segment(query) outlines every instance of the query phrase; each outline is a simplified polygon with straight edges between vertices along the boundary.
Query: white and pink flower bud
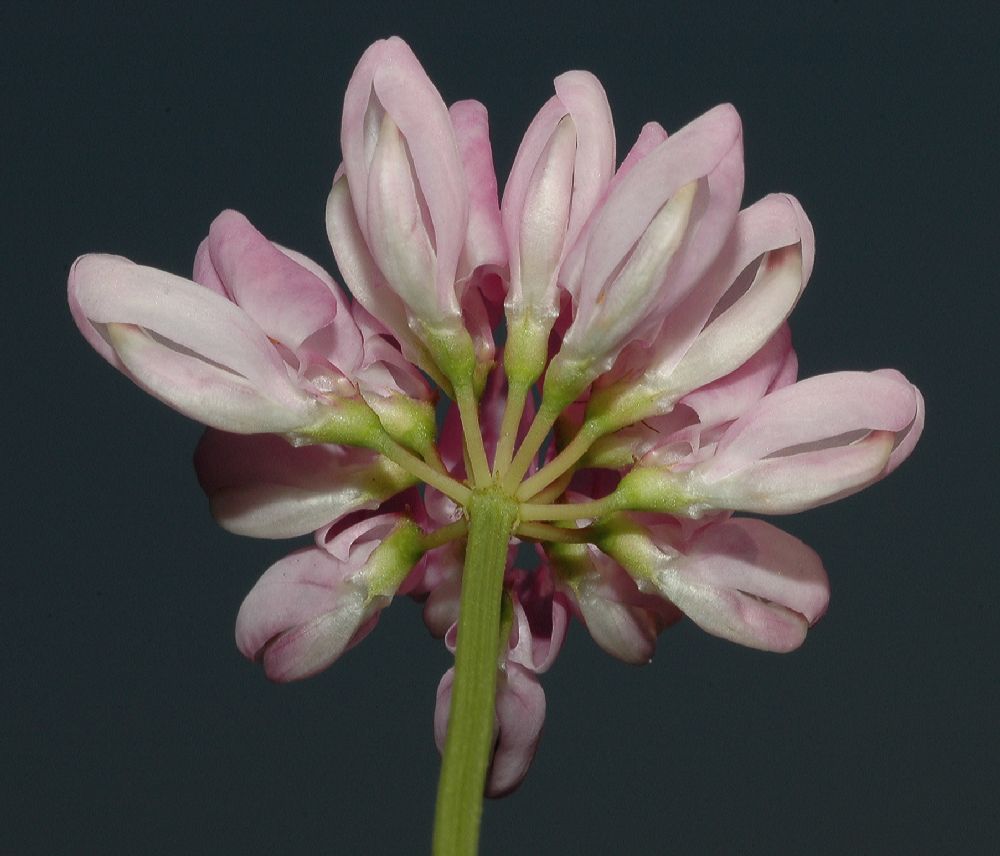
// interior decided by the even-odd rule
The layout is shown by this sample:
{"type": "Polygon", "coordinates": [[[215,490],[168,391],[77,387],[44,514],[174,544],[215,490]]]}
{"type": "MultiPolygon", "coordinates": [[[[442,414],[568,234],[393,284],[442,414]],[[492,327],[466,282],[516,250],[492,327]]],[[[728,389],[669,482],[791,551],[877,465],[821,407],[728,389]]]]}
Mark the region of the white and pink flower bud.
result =
{"type": "Polygon", "coordinates": [[[774,514],[792,513],[812,508],[855,493],[891,472],[911,452],[923,428],[923,403],[919,391],[896,371],[871,372],[842,372],[814,377],[769,393],[727,428],[714,446],[703,448],[691,461],[661,460],[658,448],[647,454],[619,485],[623,508],[661,511],[695,517],[715,508],[774,514]]]}
{"type": "Polygon", "coordinates": [[[284,682],[308,677],[328,667],[344,652],[363,639],[374,627],[383,608],[387,605],[421,553],[418,528],[400,515],[390,514],[371,517],[341,532],[324,545],[299,550],[274,564],[260,579],[241,605],[236,626],[236,644],[245,656],[261,663],[269,679],[284,682]]]}
{"type": "Polygon", "coordinates": [[[357,301],[401,338],[411,355],[426,364],[424,348],[451,382],[466,382],[464,375],[477,372],[481,380],[493,355],[492,333],[478,308],[479,294],[466,294],[477,268],[506,268],[485,109],[475,102],[462,102],[450,112],[407,44],[396,37],[374,43],[362,56],[345,95],[341,141],[344,161],[328,203],[327,225],[338,263],[357,301]],[[465,324],[466,310],[477,322],[471,335],[465,324]]]}
{"type": "Polygon", "coordinates": [[[641,422],[606,436],[596,442],[580,462],[584,466],[626,470],[654,449],[659,449],[657,459],[660,464],[673,460],[682,460],[694,454],[704,445],[715,442],[724,427],[745,413],[767,393],[796,382],[797,358],[792,346],[790,330],[786,322],[760,350],[733,372],[686,395],[667,413],[648,417],[641,422]]]}
{"type": "Polygon", "coordinates": [[[666,598],[706,632],[749,647],[778,652],[788,652],[802,645],[808,630],[826,611],[829,598],[828,579],[818,555],[801,541],[761,520],[734,519],[708,525],[685,538],[679,525],[665,521],[647,528],[625,522],[610,526],[600,545],[629,569],[643,590],[666,598]]]}
{"type": "MultiPolygon", "coordinates": [[[[493,750],[485,788],[486,795],[494,798],[504,796],[516,789],[526,775],[539,741],[545,714],[545,696],[536,676],[551,667],[562,647],[567,629],[569,614],[566,596],[555,589],[549,571],[544,567],[536,571],[513,569],[506,574],[510,630],[507,642],[498,662],[495,707],[493,750]]],[[[454,672],[454,667],[446,672],[438,686],[434,722],[435,741],[440,752],[444,750],[450,712],[454,672]]],[[[454,654],[457,644],[457,601],[454,611],[432,610],[439,619],[449,614],[453,623],[442,635],[447,646],[454,654]]],[[[456,589],[457,573],[432,592],[432,598],[442,589],[456,589]]],[[[434,633],[434,625],[428,620],[428,625],[434,633]]]]}
{"type": "MultiPolygon", "coordinates": [[[[544,692],[534,673],[517,663],[510,663],[497,675],[493,746],[484,792],[490,798],[503,797],[514,791],[524,779],[537,750],[545,717],[546,705],[544,692]]],[[[446,671],[438,685],[434,717],[434,738],[439,751],[443,753],[446,740],[455,672],[453,667],[446,671]]]]}
{"type": "Polygon", "coordinates": [[[722,104],[647,151],[639,150],[621,180],[611,189],[582,240],[578,241],[567,261],[566,285],[574,297],[575,315],[549,373],[578,375],[577,386],[608,370],[626,344],[647,340],[656,332],[668,312],[686,297],[723,247],[736,217],[743,185],[742,135],[739,117],[731,106],[722,104]]]}
{"type": "Polygon", "coordinates": [[[727,245],[687,299],[668,316],[651,347],[631,353],[602,384],[605,388],[592,398],[590,416],[607,419],[609,427],[625,420],[647,418],[668,412],[681,397],[731,373],[764,348],[789,315],[807,283],[814,261],[814,239],[811,225],[795,198],[782,194],[772,194],[740,212],[727,245]]]}
{"type": "Polygon", "coordinates": [[[622,567],[610,557],[592,545],[553,545],[548,551],[558,579],[560,590],[568,594],[576,614],[584,624],[596,644],[610,655],[627,663],[641,665],[651,661],[660,631],[680,617],[679,612],[661,599],[642,593],[622,567]]]}
{"type": "MultiPolygon", "coordinates": [[[[374,43],[365,51],[354,72],[345,95],[341,140],[345,174],[358,224],[373,257],[389,285],[416,318],[433,325],[459,317],[460,311],[455,289],[456,272],[466,236],[469,213],[468,191],[461,158],[446,105],[409,47],[396,37],[374,43]]],[[[366,306],[378,318],[377,308],[366,306]]]]}
{"type": "Polygon", "coordinates": [[[263,432],[294,433],[323,419],[320,396],[304,388],[290,375],[284,359],[264,330],[249,315],[227,297],[185,279],[114,256],[90,255],[79,258],[71,270],[69,281],[70,304],[80,330],[98,352],[148,392],[193,419],[224,430],[243,433],[263,432]]]}
{"type": "Polygon", "coordinates": [[[520,145],[502,198],[502,220],[510,255],[510,284],[506,301],[509,335],[506,355],[509,371],[533,381],[542,371],[548,335],[559,313],[557,278],[560,265],[606,191],[615,168],[615,140],[612,116],[603,87],[591,73],[572,70],[554,80],[555,95],[546,103],[532,121],[520,145]]]}
{"type": "Polygon", "coordinates": [[[340,288],[319,265],[298,253],[270,242],[239,213],[226,210],[214,220],[195,257],[194,282],[113,256],[91,255],[79,258],[69,276],[69,301],[76,323],[95,349],[130,378],[175,409],[212,427],[239,434],[278,433],[309,442],[318,438],[340,443],[337,434],[344,429],[343,442],[373,443],[386,431],[406,444],[433,441],[434,417],[427,382],[376,329],[361,330],[340,288]],[[381,427],[375,413],[386,416],[386,425],[381,427]],[[353,426],[343,423],[349,411],[353,426]]]}
{"type": "Polygon", "coordinates": [[[315,531],[356,511],[377,509],[382,502],[413,484],[414,478],[389,460],[367,449],[325,444],[293,446],[275,435],[239,435],[208,429],[195,450],[194,461],[200,485],[208,497],[213,518],[226,530],[237,534],[270,539],[295,537],[315,531]]]}

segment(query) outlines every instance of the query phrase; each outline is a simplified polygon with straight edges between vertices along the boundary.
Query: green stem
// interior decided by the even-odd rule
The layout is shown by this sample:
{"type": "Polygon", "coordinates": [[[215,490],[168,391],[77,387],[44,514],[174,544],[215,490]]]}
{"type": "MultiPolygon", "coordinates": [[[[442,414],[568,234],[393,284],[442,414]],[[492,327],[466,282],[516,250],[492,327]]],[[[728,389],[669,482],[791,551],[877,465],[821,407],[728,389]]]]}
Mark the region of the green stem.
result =
{"type": "Polygon", "coordinates": [[[612,493],[602,499],[578,503],[544,504],[537,504],[525,503],[520,505],[520,519],[525,522],[534,521],[567,521],[585,519],[598,519],[622,508],[622,498],[616,493],[612,493]]]}
{"type": "Polygon", "coordinates": [[[464,518],[453,523],[443,526],[424,535],[422,541],[422,547],[425,552],[444,545],[465,536],[467,532],[467,522],[464,518]]]}
{"type": "Polygon", "coordinates": [[[477,851],[484,785],[491,754],[498,655],[498,638],[504,573],[509,541],[517,522],[517,504],[495,487],[473,491],[468,503],[469,532],[462,583],[453,686],[447,736],[443,753],[436,808],[433,847],[433,856],[473,856],[477,851]]]}
{"type": "Polygon", "coordinates": [[[470,490],[450,476],[435,469],[386,435],[379,443],[377,447],[379,452],[420,480],[434,487],[459,504],[464,504],[470,495],[470,490]]]}
{"type": "Polygon", "coordinates": [[[509,380],[507,400],[501,426],[501,430],[496,452],[494,458],[494,476],[504,475],[512,460],[516,438],[524,409],[529,387],[509,380]]]}
{"type": "Polygon", "coordinates": [[[491,474],[485,451],[478,415],[478,410],[474,392],[471,384],[455,388],[457,403],[459,410],[466,450],[468,454],[471,472],[468,473],[476,487],[484,487],[491,483],[491,474]]]}
{"type": "Polygon", "coordinates": [[[525,438],[502,478],[502,485],[507,492],[513,494],[530,465],[532,459],[538,451],[558,417],[559,412],[546,409],[543,405],[537,412],[525,438]]]}
{"type": "Polygon", "coordinates": [[[525,538],[541,542],[558,543],[589,543],[593,537],[590,527],[581,529],[565,528],[541,522],[525,522],[520,524],[515,533],[518,537],[525,538]]]}
{"type": "Polygon", "coordinates": [[[597,421],[586,421],[572,441],[552,460],[532,476],[524,481],[517,491],[517,497],[522,500],[529,499],[560,477],[577,462],[603,433],[602,427],[597,421]]]}
{"type": "Polygon", "coordinates": [[[574,472],[566,472],[542,490],[532,496],[525,499],[525,501],[535,504],[548,504],[556,502],[566,490],[572,480],[574,472]]]}

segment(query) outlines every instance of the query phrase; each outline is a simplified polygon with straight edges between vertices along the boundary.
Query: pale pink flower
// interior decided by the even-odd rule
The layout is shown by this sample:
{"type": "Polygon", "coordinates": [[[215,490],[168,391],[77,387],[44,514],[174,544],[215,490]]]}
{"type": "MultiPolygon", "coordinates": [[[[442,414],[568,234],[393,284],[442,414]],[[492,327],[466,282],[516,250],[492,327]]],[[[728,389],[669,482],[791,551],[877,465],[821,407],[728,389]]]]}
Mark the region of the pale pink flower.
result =
{"type": "MultiPolygon", "coordinates": [[[[506,574],[511,615],[511,627],[507,646],[498,665],[494,731],[494,745],[486,786],[486,795],[492,797],[504,796],[516,788],[525,776],[538,746],[545,714],[545,695],[537,677],[552,665],[562,646],[567,628],[568,612],[566,600],[554,587],[544,566],[534,573],[515,568],[506,574]]],[[[445,673],[438,686],[434,722],[434,734],[439,750],[443,749],[448,724],[454,668],[445,673]]],[[[443,637],[453,652],[457,642],[457,626],[454,622],[443,637]]]]}
{"type": "Polygon", "coordinates": [[[242,215],[229,211],[218,216],[197,253],[192,281],[112,256],[88,255],[76,260],[69,277],[69,303],[81,332],[101,355],[151,393],[183,413],[216,428],[239,433],[306,434],[338,416],[345,404],[366,394],[374,398],[400,396],[428,400],[431,391],[415,368],[397,360],[389,373],[374,371],[382,361],[374,330],[366,338],[355,321],[344,293],[316,263],[267,241],[242,215]]]}
{"type": "Polygon", "coordinates": [[[345,95],[341,140],[344,160],[329,198],[326,224],[342,272],[354,297],[395,334],[408,354],[435,375],[434,356],[444,340],[476,360],[483,375],[493,356],[493,341],[481,294],[483,274],[505,271],[506,261],[485,108],[476,102],[461,102],[448,109],[407,45],[397,37],[374,43],[360,60],[345,95]]]}
{"type": "MultiPolygon", "coordinates": [[[[395,540],[406,540],[408,520],[400,514],[386,514],[368,518],[346,529],[321,545],[297,551],[274,564],[260,579],[241,605],[236,625],[236,642],[243,655],[261,662],[268,677],[277,682],[305,678],[325,668],[375,628],[381,610],[390,602],[402,579],[386,584],[386,553],[395,540]]],[[[396,556],[388,556],[388,565],[396,561],[396,556]]]]}

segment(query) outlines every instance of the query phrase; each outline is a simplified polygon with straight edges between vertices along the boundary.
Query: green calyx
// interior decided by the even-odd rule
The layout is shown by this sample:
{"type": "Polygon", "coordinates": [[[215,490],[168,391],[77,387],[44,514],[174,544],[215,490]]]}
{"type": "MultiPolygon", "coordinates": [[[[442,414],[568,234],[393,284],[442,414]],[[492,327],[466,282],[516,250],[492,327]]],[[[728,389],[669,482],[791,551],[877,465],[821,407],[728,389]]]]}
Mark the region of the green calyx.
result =
{"type": "Polygon", "coordinates": [[[376,415],[386,434],[398,443],[424,457],[434,452],[437,435],[435,412],[433,405],[429,402],[415,399],[399,394],[393,394],[388,396],[370,395],[366,398],[366,402],[376,415]]]}
{"type": "Polygon", "coordinates": [[[508,332],[504,352],[504,369],[510,386],[527,389],[541,376],[548,360],[548,345],[552,322],[549,318],[538,322],[537,317],[526,312],[520,312],[514,317],[508,317],[508,332]]]}
{"type": "Polygon", "coordinates": [[[619,484],[614,494],[616,498],[615,506],[617,510],[625,510],[666,513],[674,515],[695,517],[705,506],[701,501],[684,490],[683,479],[669,471],[652,467],[637,467],[627,474],[619,484]]]}
{"type": "Polygon", "coordinates": [[[425,552],[423,531],[410,519],[403,519],[396,526],[383,540],[373,552],[365,568],[365,575],[368,587],[368,601],[381,597],[392,597],[403,581],[425,552]]]}
{"type": "Polygon", "coordinates": [[[388,436],[378,416],[362,398],[335,398],[325,410],[322,420],[293,434],[292,441],[297,444],[324,443],[350,445],[380,450],[388,436]]]}
{"type": "Polygon", "coordinates": [[[595,527],[595,542],[602,551],[613,558],[637,581],[653,581],[658,550],[653,542],[647,529],[624,515],[615,515],[595,527]]]}
{"type": "Polygon", "coordinates": [[[419,337],[425,344],[434,362],[455,391],[471,387],[475,392],[476,399],[481,394],[490,365],[480,365],[472,338],[460,319],[453,319],[453,323],[445,323],[432,327],[425,323],[417,323],[416,330],[419,337]]]}
{"type": "Polygon", "coordinates": [[[595,392],[587,404],[586,421],[600,423],[602,435],[611,433],[628,426],[657,415],[668,413],[673,408],[674,398],[665,390],[652,388],[642,382],[637,383],[618,383],[595,392]]]}

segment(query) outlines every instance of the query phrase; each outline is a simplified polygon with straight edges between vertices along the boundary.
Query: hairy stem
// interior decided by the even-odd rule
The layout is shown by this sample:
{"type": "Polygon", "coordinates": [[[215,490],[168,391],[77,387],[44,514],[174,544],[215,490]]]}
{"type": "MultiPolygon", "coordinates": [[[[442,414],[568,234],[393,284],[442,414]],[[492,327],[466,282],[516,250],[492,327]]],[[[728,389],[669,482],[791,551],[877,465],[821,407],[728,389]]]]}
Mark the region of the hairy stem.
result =
{"type": "Polygon", "coordinates": [[[436,548],[465,536],[467,532],[468,524],[464,518],[453,523],[445,525],[428,533],[423,536],[422,544],[422,548],[426,551],[436,548]]]}
{"type": "Polygon", "coordinates": [[[520,537],[543,542],[566,543],[588,543],[593,539],[593,534],[589,528],[577,529],[561,527],[541,522],[523,522],[518,525],[515,534],[520,537]]]}

